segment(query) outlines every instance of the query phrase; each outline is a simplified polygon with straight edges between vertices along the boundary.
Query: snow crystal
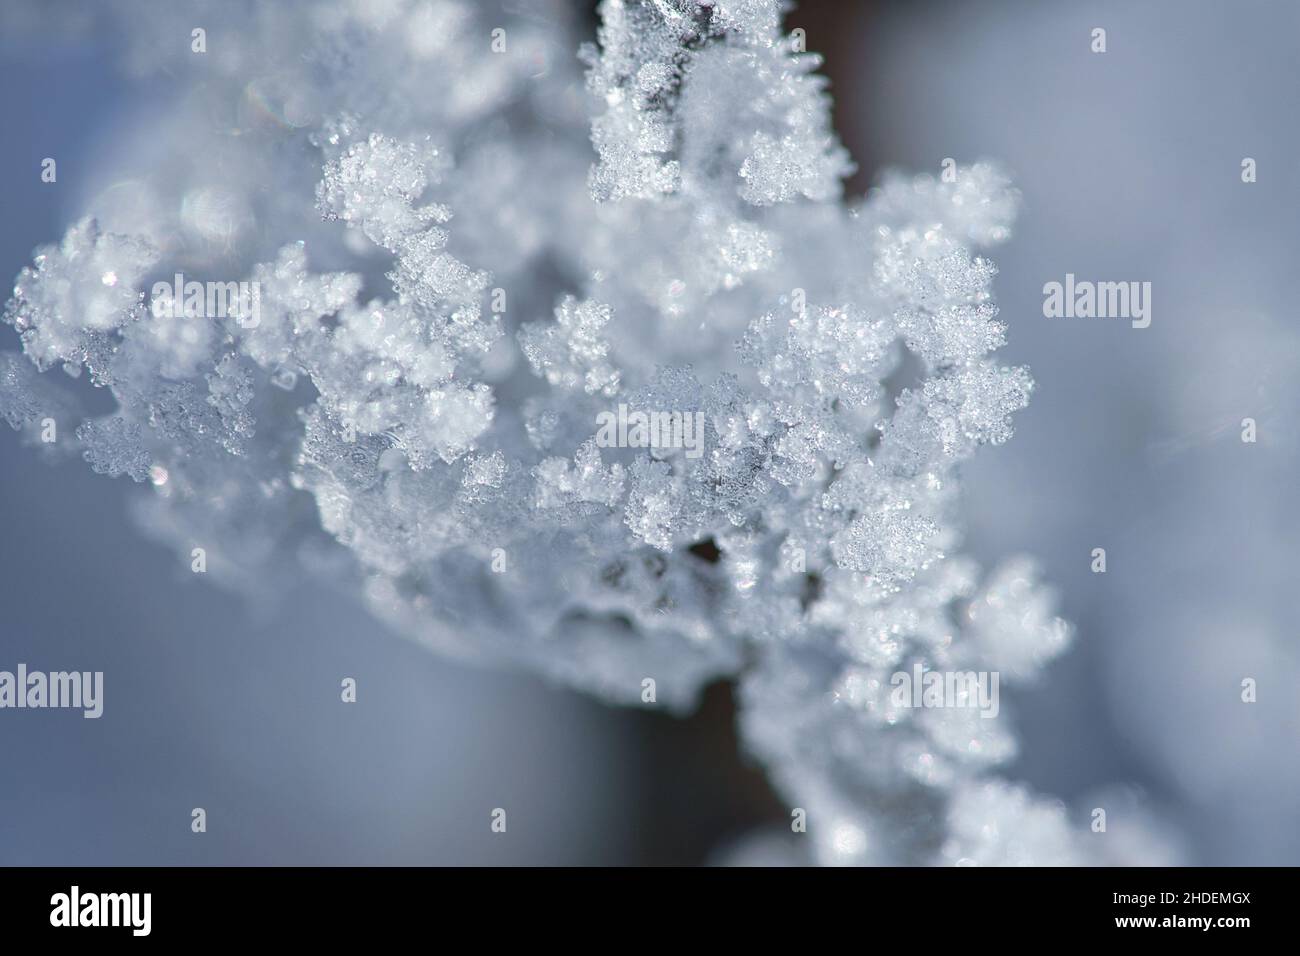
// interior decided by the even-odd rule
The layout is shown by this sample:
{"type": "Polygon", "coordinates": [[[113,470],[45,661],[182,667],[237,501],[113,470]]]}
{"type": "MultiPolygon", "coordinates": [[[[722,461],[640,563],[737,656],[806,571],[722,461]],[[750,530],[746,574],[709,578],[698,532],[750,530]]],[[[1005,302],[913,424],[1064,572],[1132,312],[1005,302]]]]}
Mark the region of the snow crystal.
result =
{"type": "MultiPolygon", "coordinates": [[[[466,5],[322,3],[274,3],[235,71],[187,71],[168,59],[159,36],[188,32],[164,15],[130,46],[136,65],[152,63],[238,112],[254,90],[275,121],[247,129],[213,161],[208,136],[144,138],[123,150],[121,179],[153,174],[176,196],[218,196],[241,216],[238,229],[159,203],[136,209],[137,234],[117,235],[84,218],[19,274],[5,312],[30,363],[0,354],[0,413],[15,427],[77,416],[63,380],[36,374],[59,364],[110,390],[118,410],[75,428],[75,443],[94,472],[146,481],[145,527],[184,553],[199,535],[228,578],[249,589],[327,568],[394,626],[443,652],[520,664],[613,701],[643,705],[642,680],[653,677],[663,706],[685,711],[710,679],[737,680],[742,744],[765,763],[778,794],[809,812],[808,858],[821,863],[989,864],[1081,861],[1073,823],[1051,804],[988,775],[1016,753],[1009,711],[907,708],[892,697],[894,672],[918,666],[1033,677],[1070,639],[1032,565],[1012,561],[985,581],[960,547],[958,466],[981,447],[1006,441],[1033,388],[1028,372],[994,360],[1007,332],[993,300],[994,265],[978,251],[1008,238],[1019,196],[992,164],[957,165],[955,180],[889,175],[862,200],[840,200],[852,163],[835,136],[820,61],[781,32],[782,0],[603,0],[597,43],[582,46],[585,81],[565,55],[565,26],[466,5]],[[184,271],[257,284],[258,322],[147,311],[142,282],[184,271]],[[601,447],[597,419],[619,407],[702,423],[698,456],[681,448],[601,447]],[[179,248],[176,239],[212,227],[229,241],[179,248]],[[270,198],[267,184],[316,183],[315,202],[289,189],[270,198]],[[495,54],[485,40],[503,23],[509,45],[495,54]],[[910,352],[915,381],[895,381],[910,352]]],[[[237,12],[212,8],[212,34],[237,12]]],[[[176,123],[194,123],[180,95],[176,123]]]]}

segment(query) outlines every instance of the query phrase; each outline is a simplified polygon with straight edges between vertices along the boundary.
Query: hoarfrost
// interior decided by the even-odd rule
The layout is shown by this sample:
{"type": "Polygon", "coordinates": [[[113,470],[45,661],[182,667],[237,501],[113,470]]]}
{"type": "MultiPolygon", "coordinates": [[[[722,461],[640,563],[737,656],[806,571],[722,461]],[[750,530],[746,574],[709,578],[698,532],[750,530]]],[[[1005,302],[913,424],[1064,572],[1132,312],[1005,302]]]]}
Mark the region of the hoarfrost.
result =
{"type": "MultiPolygon", "coordinates": [[[[184,554],[198,531],[216,556],[213,576],[250,589],[301,571],[331,576],[404,631],[447,654],[520,663],[616,702],[639,702],[642,678],[653,674],[666,707],[688,709],[706,682],[728,676],[739,684],[741,738],[785,798],[809,811],[812,859],[825,863],[1020,863],[1088,860],[1060,809],[988,774],[1016,752],[1007,706],[995,721],[961,708],[913,711],[890,700],[891,673],[914,666],[1036,675],[1070,638],[1031,565],[1014,560],[986,581],[960,550],[957,466],[983,445],[1005,442],[1033,387],[1027,372],[991,358],[1006,336],[990,291],[996,270],[980,249],[1008,238],[1018,196],[993,165],[973,164],[953,183],[891,175],[862,200],[842,201],[840,180],[854,168],[831,128],[826,83],[781,29],[779,0],[603,0],[598,43],[582,46],[590,126],[581,111],[584,83],[565,57],[569,28],[557,6],[540,19],[487,15],[470,4],[392,4],[370,15],[353,2],[275,3],[236,65],[193,74],[160,50],[181,15],[162,4],[127,56],[234,104],[254,91],[274,121],[248,127],[217,163],[195,135],[167,142],[180,156],[155,185],[178,196],[222,194],[251,217],[237,249],[178,248],[186,223],[165,202],[136,211],[136,235],[108,232],[86,217],[19,275],[4,315],[37,370],[61,364],[113,392],[118,411],[82,423],[75,436],[94,471],[142,481],[161,468],[143,520],[184,554]],[[185,269],[258,285],[258,322],[145,308],[146,281],[185,269]],[[702,422],[698,457],[673,447],[597,447],[597,417],[618,408],[702,422]],[[239,156],[285,183],[318,183],[315,193],[267,203],[239,156]],[[922,378],[891,401],[891,379],[908,351],[920,360],[922,378]],[[505,54],[486,49],[499,19],[512,40],[505,54]],[[495,292],[509,292],[510,309],[488,306],[495,292]]],[[[6,355],[0,365],[0,413],[24,429],[58,402],[45,380],[6,355]]],[[[140,136],[132,160],[158,171],[155,137],[140,136]]],[[[210,33],[237,12],[212,8],[210,33]]]]}

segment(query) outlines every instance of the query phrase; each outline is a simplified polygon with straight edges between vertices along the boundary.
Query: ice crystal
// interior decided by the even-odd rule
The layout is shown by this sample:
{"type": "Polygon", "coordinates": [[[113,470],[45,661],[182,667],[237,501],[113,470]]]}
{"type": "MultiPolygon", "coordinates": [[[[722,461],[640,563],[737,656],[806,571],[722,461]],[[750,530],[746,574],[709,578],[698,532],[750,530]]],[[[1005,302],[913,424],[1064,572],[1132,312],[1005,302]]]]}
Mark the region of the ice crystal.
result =
{"type": "MultiPolygon", "coordinates": [[[[737,681],[742,739],[792,806],[807,808],[812,859],[830,864],[1079,862],[1081,821],[989,774],[1016,753],[1009,712],[903,707],[891,693],[897,671],[998,671],[1009,682],[1035,675],[1070,639],[1032,565],[1016,560],[986,579],[961,551],[957,467],[982,445],[1003,443],[1033,387],[1027,372],[991,358],[1006,334],[991,297],[995,268],[979,251],[1008,237],[1018,195],[992,165],[963,166],[955,182],[891,175],[861,200],[842,200],[841,179],[854,168],[833,132],[820,61],[782,32],[779,0],[603,0],[597,43],[581,46],[587,82],[568,63],[569,30],[558,7],[514,18],[462,4],[275,3],[243,48],[200,72],[167,46],[190,27],[168,4],[130,41],[129,60],[230,104],[254,99],[267,120],[248,123],[217,163],[200,135],[165,141],[177,154],[126,231],[83,218],[19,276],[5,313],[35,368],[86,369],[118,402],[114,414],[84,420],[73,439],[95,472],[156,480],[142,519],[183,554],[202,541],[215,575],[237,586],[263,587],[298,568],[348,585],[394,625],[447,654],[521,663],[615,702],[643,704],[644,679],[657,682],[656,704],[683,711],[718,676],[737,681]],[[181,270],[257,285],[258,315],[212,315],[145,306],[151,283],[181,270]],[[597,442],[599,418],[620,408],[698,427],[699,455],[677,443],[597,442]],[[273,176],[283,195],[267,203],[260,176],[273,176]]],[[[15,428],[76,411],[46,380],[0,355],[0,410],[15,428]]],[[[234,6],[209,9],[209,43],[248,32],[234,6]]],[[[150,134],[128,155],[143,172],[161,169],[150,134]]],[[[178,96],[176,128],[203,123],[178,96]]]]}
{"type": "Polygon", "coordinates": [[[520,345],[534,371],[545,378],[551,385],[571,389],[581,386],[588,393],[616,394],[620,375],[606,360],[609,348],[601,332],[610,322],[611,312],[608,306],[595,302],[578,302],[571,296],[566,296],[555,311],[555,324],[548,326],[532,323],[526,324],[519,332],[520,345]]]}

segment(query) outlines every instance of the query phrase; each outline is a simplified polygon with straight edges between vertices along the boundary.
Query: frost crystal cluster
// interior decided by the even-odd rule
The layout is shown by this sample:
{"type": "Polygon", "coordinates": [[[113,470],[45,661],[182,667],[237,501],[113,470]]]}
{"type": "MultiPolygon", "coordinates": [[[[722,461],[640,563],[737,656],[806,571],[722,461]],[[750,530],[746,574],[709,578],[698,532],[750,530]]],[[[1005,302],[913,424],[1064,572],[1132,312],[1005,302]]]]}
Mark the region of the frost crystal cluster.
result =
{"type": "Polygon", "coordinates": [[[1084,863],[1087,821],[992,775],[1017,752],[1006,705],[995,720],[974,709],[897,707],[890,675],[925,670],[995,672],[1006,686],[1031,679],[1070,639],[1028,560],[985,573],[963,554],[956,514],[959,466],[982,445],[1004,443],[1033,382],[993,357],[1005,334],[990,292],[996,269],[979,251],[1008,237],[1017,194],[993,167],[970,164],[953,181],[892,176],[860,201],[845,202],[840,182],[854,168],[832,130],[820,61],[784,32],[779,0],[604,0],[596,39],[573,54],[568,7],[447,2],[333,2],[203,6],[206,51],[191,49],[194,11],[159,2],[122,41],[130,68],[188,88],[125,146],[117,183],[18,277],[5,313],[30,361],[0,354],[0,412],[37,442],[46,418],[96,472],[146,482],[143,525],[186,556],[201,546],[214,577],[254,590],[303,571],[357,589],[376,614],[443,653],[523,665],[613,702],[641,705],[648,677],[660,706],[688,710],[705,683],[724,677],[738,684],[740,736],[789,806],[807,812],[806,859],[824,863],[1084,863]],[[618,410],[703,422],[703,451],[597,439],[598,416],[618,410]],[[178,274],[201,283],[254,283],[258,308],[216,315],[202,296],[158,310],[156,285],[178,274]],[[115,401],[104,415],[84,406],[105,393],[115,401]]]}

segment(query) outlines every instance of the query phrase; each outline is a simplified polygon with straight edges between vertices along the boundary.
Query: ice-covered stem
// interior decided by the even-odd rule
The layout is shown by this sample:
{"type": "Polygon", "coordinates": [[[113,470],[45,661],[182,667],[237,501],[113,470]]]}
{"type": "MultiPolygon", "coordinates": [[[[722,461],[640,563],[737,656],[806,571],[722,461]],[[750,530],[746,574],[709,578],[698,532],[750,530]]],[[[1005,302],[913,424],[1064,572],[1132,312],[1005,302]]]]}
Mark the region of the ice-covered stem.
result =
{"type": "MultiPolygon", "coordinates": [[[[584,45],[590,141],[578,122],[583,82],[558,54],[565,31],[456,4],[396,4],[363,16],[354,4],[274,4],[241,62],[284,65],[252,80],[240,68],[203,75],[203,95],[237,102],[254,92],[276,122],[248,129],[230,147],[283,183],[292,199],[266,208],[238,162],[208,163],[195,136],[168,145],[191,154],[135,213],[131,237],[84,219],[21,275],[5,313],[37,368],[84,369],[118,401],[112,416],[84,421],[71,438],[95,470],[152,483],[144,524],[185,552],[201,541],[218,576],[245,587],[272,586],[292,567],[355,587],[377,614],[445,653],[519,663],[615,702],[685,709],[719,675],[738,680],[742,737],[791,806],[806,809],[811,856],[821,862],[987,863],[1076,860],[1080,822],[987,775],[1016,751],[1006,705],[992,720],[969,708],[908,708],[891,697],[894,675],[922,670],[996,672],[1007,683],[1032,677],[1069,639],[1030,563],[1016,559],[986,578],[960,551],[957,467],[982,445],[1004,442],[1032,387],[1027,372],[992,359],[1006,334],[990,295],[995,269],[979,250],[1008,237],[1017,193],[991,165],[962,166],[955,181],[889,176],[862,201],[841,200],[841,180],[853,167],[833,134],[819,61],[782,33],[777,0],[604,0],[598,45],[584,45]],[[257,316],[149,307],[151,281],[185,269],[215,272],[236,262],[259,291],[257,316]],[[194,219],[195,195],[246,211],[220,249],[173,240],[210,226],[194,219]],[[678,423],[673,439],[648,448],[614,420],[630,413],[678,423]]],[[[26,430],[54,400],[44,380],[4,359],[0,397],[9,422],[26,430]]],[[[178,98],[176,126],[197,122],[178,98]]],[[[176,28],[160,6],[158,30],[176,28]]]]}

